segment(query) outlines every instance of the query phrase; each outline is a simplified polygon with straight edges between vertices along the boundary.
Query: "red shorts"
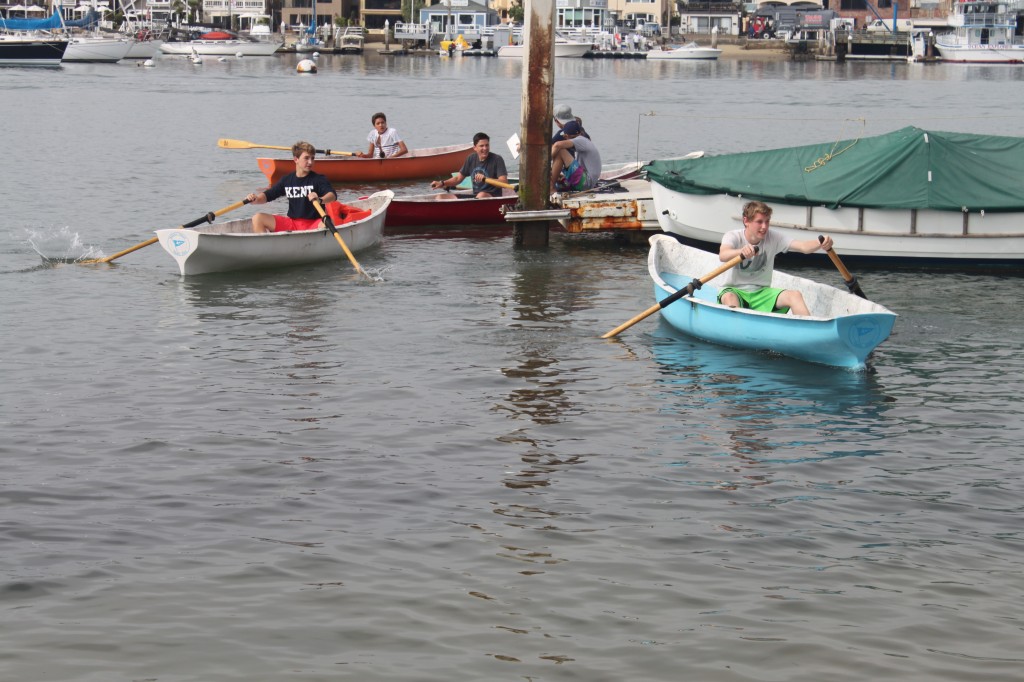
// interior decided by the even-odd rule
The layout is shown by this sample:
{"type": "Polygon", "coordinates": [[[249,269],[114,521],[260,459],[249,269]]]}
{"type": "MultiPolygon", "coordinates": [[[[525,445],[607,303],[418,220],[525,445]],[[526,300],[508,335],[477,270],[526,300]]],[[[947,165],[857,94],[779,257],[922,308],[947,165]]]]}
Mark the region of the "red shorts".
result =
{"type": "Polygon", "coordinates": [[[303,219],[301,218],[295,219],[282,215],[275,215],[275,227],[274,232],[300,231],[316,229],[320,227],[321,218],[309,219],[303,219]]]}

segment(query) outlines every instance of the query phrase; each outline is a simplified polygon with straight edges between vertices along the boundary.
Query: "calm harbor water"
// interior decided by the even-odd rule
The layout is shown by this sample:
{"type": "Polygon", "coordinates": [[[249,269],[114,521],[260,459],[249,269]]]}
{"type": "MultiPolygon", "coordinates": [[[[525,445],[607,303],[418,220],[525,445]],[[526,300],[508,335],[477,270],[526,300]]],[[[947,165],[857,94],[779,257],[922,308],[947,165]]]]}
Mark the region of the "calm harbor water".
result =
{"type": "MultiPolygon", "coordinates": [[[[360,282],[345,260],[310,267],[183,279],[158,245],[98,268],[40,259],[113,252],[235,201],[262,184],[253,152],[218,149],[220,136],[282,146],[301,138],[332,149],[361,149],[373,111],[384,110],[413,147],[451,144],[484,129],[500,144],[519,128],[520,65],[497,59],[322,57],[319,75],[297,75],[294,56],[191,63],[163,57],[153,69],[124,65],[69,65],[57,70],[0,69],[7,160],[0,178],[5,228],[0,234],[0,431],[0,637],[0,679],[25,681],[448,680],[708,680],[712,681],[1019,680],[1022,664],[1024,362],[1018,276],[887,270],[858,272],[866,294],[900,314],[895,331],[860,374],[679,340],[654,316],[607,342],[597,336],[652,305],[643,249],[599,236],[554,235],[548,250],[516,251],[507,230],[462,229],[393,235],[358,259],[380,281],[360,282]]],[[[817,142],[904,127],[1021,135],[1024,68],[941,65],[724,62],[693,64],[568,60],[557,64],[556,101],[572,103],[609,162],[817,142]]],[[[799,275],[841,284],[826,257],[808,257],[799,275]]]]}

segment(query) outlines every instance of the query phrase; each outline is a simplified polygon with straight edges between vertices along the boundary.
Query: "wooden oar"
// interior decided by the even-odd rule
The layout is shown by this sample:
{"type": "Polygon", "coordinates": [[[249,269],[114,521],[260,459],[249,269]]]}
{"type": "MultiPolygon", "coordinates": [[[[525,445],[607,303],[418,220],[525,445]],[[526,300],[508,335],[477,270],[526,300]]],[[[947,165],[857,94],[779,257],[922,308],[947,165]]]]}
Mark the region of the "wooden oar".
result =
{"type": "Polygon", "coordinates": [[[518,185],[514,185],[494,179],[490,178],[485,178],[484,182],[487,184],[498,187],[518,191],[518,185]]]}
{"type": "MultiPolygon", "coordinates": [[[[844,280],[847,287],[850,292],[866,300],[868,298],[861,289],[856,277],[849,272],[833,249],[830,249],[826,252],[839,271],[844,280]]],[[[819,234],[819,243],[824,242],[824,236],[819,234]]]]}
{"type": "MultiPolygon", "coordinates": [[[[280,146],[262,145],[240,140],[222,138],[218,140],[218,146],[222,148],[231,149],[251,149],[258,148],[291,151],[291,147],[280,146]]],[[[314,151],[319,154],[345,156],[357,156],[357,152],[350,152],[336,151],[328,149],[323,150],[317,149],[314,151]]]]}
{"type": "MultiPolygon", "coordinates": [[[[188,223],[179,226],[179,229],[185,229],[195,227],[204,223],[212,223],[216,217],[241,207],[250,202],[246,199],[205,215],[188,223]]],[[[141,242],[129,248],[106,257],[98,259],[91,259],[78,261],[79,264],[85,264],[108,263],[118,258],[158,242],[158,237],[154,237],[142,242],[141,242]]]]}
{"type": "Polygon", "coordinates": [[[337,230],[331,218],[325,211],[319,199],[315,199],[312,203],[323,219],[325,225],[332,233],[357,272],[361,274],[371,281],[373,281],[371,277],[362,269],[347,245],[337,230]]]}
{"type": "MultiPolygon", "coordinates": [[[[663,299],[657,304],[612,330],[602,335],[601,338],[606,339],[616,335],[663,308],[685,296],[690,296],[704,284],[742,262],[743,257],[738,255],[717,269],[698,279],[694,279],[686,286],[663,299]]],[[[759,247],[754,247],[756,252],[759,247]]]]}

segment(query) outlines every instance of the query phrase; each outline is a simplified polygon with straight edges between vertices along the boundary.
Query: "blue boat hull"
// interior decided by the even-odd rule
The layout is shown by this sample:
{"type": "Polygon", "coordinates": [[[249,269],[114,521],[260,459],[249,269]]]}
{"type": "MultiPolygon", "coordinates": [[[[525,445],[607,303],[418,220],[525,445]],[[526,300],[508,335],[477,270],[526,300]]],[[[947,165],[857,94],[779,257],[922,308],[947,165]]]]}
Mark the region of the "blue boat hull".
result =
{"type": "MultiPolygon", "coordinates": [[[[661,315],[672,327],[690,336],[730,347],[771,352],[814,363],[850,369],[862,369],[870,353],[890,335],[897,316],[883,307],[834,288],[804,279],[778,273],[781,279],[772,285],[800,289],[811,308],[813,317],[802,317],[730,308],[717,304],[718,278],[706,284],[692,297],[685,297],[662,308],[661,315]]],[[[652,271],[655,298],[659,303],[692,280],[721,265],[716,256],[680,244],[668,236],[659,235],[652,238],[651,268],[661,268],[652,271]],[[673,272],[667,258],[656,258],[655,249],[687,249],[700,253],[693,262],[694,272],[673,272]]]]}

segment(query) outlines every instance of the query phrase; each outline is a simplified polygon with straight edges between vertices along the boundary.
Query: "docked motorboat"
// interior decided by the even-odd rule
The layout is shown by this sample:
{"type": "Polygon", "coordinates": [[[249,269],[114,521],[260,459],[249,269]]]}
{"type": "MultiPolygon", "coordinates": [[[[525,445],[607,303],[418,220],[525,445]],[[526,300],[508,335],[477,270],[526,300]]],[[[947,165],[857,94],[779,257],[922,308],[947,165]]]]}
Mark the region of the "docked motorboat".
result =
{"type": "MultiPolygon", "coordinates": [[[[555,40],[555,58],[565,58],[570,57],[579,58],[583,56],[592,49],[593,45],[591,42],[574,40],[568,38],[557,33],[555,40]]],[[[522,58],[525,53],[525,44],[521,44],[504,45],[498,48],[497,53],[497,57],[516,58],[522,58]]]]}
{"type": "Polygon", "coordinates": [[[364,47],[365,35],[363,27],[359,26],[347,26],[337,34],[336,41],[336,49],[343,54],[362,54],[364,47]]]}
{"type": "Polygon", "coordinates": [[[953,13],[947,18],[954,31],[935,35],[935,45],[942,61],[989,63],[1024,63],[1024,46],[1016,35],[1017,15],[1010,2],[997,0],[963,0],[952,3],[953,13]]]}
{"type": "Polygon", "coordinates": [[[685,45],[669,49],[655,50],[647,51],[646,58],[654,60],[662,59],[675,60],[717,60],[723,51],[716,48],[701,46],[694,42],[690,42],[685,45]]]}

